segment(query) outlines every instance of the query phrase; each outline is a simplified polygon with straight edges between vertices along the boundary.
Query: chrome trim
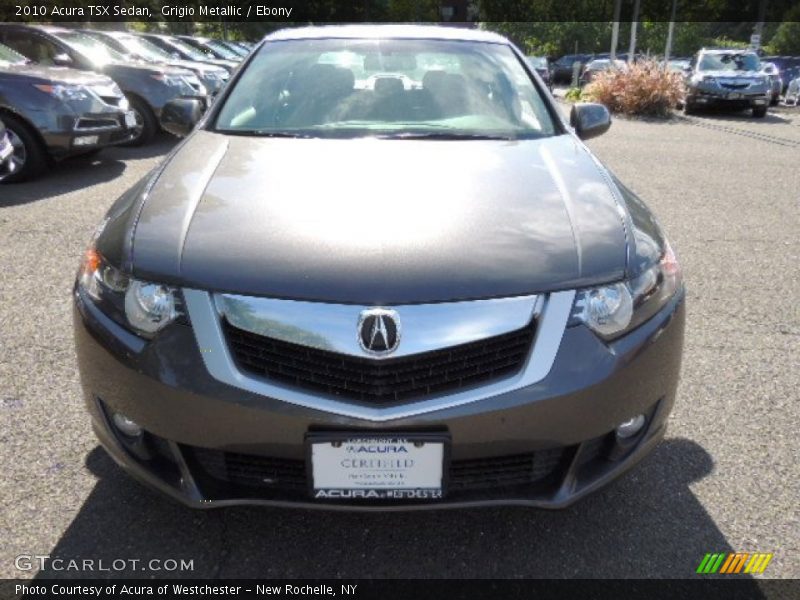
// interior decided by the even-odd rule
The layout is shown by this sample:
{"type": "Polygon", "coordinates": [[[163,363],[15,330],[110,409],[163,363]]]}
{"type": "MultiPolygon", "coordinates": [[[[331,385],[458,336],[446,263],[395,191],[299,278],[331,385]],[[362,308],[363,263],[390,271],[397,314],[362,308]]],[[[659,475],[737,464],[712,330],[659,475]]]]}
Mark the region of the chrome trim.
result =
{"type": "Polygon", "coordinates": [[[102,132],[121,128],[121,124],[117,119],[109,118],[105,118],[79,117],[75,122],[74,127],[74,131],[81,133],[102,132]],[[106,125],[92,126],[82,126],[81,123],[89,121],[102,122],[108,123],[106,125]]]}
{"type": "Polygon", "coordinates": [[[389,355],[378,356],[363,349],[359,342],[361,312],[375,307],[286,300],[222,294],[216,294],[214,298],[219,313],[235,327],[260,335],[292,343],[343,354],[380,360],[406,356],[471,342],[523,328],[535,315],[538,296],[533,296],[461,302],[397,306],[393,308],[402,324],[402,339],[398,347],[389,355]]]}
{"type": "MultiPolygon", "coordinates": [[[[535,304],[538,321],[532,348],[525,365],[518,373],[497,382],[474,389],[392,407],[370,407],[343,401],[322,395],[311,394],[261,378],[242,373],[237,367],[229,351],[221,326],[221,319],[211,294],[201,290],[183,289],[187,309],[204,363],[210,374],[219,381],[243,390],[319,411],[376,422],[384,422],[456,407],[520,389],[538,382],[548,375],[556,358],[572,307],[575,291],[571,290],[539,296],[535,304]]],[[[426,306],[454,307],[452,303],[426,306]]],[[[412,305],[397,307],[397,310],[407,311],[412,305]]],[[[338,305],[322,305],[329,307],[338,305]]]]}

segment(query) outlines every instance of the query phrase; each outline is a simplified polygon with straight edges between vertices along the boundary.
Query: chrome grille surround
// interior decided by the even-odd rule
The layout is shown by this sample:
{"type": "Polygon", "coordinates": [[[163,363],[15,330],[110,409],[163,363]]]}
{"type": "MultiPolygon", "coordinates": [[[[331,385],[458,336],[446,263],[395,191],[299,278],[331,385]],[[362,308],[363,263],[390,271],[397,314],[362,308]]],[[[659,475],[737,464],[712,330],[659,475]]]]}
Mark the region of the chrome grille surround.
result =
{"type": "MultiPolygon", "coordinates": [[[[311,409],[374,422],[383,422],[428,413],[478,401],[532,385],[547,376],[555,360],[572,306],[575,294],[574,290],[504,300],[516,300],[527,303],[527,323],[536,318],[536,330],[531,349],[522,367],[517,373],[473,389],[440,395],[391,406],[366,406],[322,394],[312,393],[239,370],[227,344],[222,323],[223,315],[212,293],[184,288],[183,293],[191,322],[205,366],[213,377],[224,383],[253,393],[311,409]]],[[[459,328],[453,314],[458,305],[472,305],[481,304],[487,315],[504,313],[495,303],[499,300],[485,300],[466,303],[445,303],[425,305],[405,305],[393,306],[404,320],[404,345],[415,328],[406,314],[411,308],[439,313],[448,325],[441,330],[453,332],[459,328]]],[[[364,306],[315,303],[301,303],[314,305],[316,309],[334,313],[345,308],[359,312],[364,306]]],[[[357,321],[350,321],[354,339],[357,321]]],[[[505,311],[519,315],[523,313],[518,306],[518,311],[505,311]]],[[[509,332],[518,327],[506,325],[509,332]]],[[[290,303],[294,301],[269,300],[290,303]]],[[[436,348],[447,347],[439,343],[436,348]]],[[[313,331],[325,331],[320,327],[313,331]]]]}

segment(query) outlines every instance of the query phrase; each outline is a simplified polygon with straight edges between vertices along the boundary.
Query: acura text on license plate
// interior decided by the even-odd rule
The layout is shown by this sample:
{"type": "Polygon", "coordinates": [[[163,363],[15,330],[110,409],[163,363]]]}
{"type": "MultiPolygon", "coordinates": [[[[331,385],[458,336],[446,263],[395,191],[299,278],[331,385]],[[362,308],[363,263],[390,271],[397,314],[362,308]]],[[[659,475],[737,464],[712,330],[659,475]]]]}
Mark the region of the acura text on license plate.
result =
{"type": "Polygon", "coordinates": [[[368,436],[352,435],[311,434],[307,437],[311,494],[316,499],[371,499],[382,500],[437,499],[442,498],[444,491],[445,464],[447,460],[447,437],[434,434],[368,436]]]}

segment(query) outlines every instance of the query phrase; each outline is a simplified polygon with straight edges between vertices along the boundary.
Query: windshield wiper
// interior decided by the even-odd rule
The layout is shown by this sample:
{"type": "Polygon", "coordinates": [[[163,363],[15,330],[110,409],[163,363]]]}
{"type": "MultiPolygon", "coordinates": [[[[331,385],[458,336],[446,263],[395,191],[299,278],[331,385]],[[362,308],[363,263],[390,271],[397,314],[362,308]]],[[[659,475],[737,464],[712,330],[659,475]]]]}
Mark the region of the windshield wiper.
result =
{"type": "Polygon", "coordinates": [[[302,132],[279,131],[263,130],[227,130],[224,129],[216,131],[229,135],[250,136],[256,137],[275,138],[312,138],[316,136],[302,132]]]}
{"type": "Polygon", "coordinates": [[[451,132],[436,131],[434,132],[401,132],[389,134],[384,134],[376,136],[380,139],[422,139],[445,140],[490,140],[513,141],[519,138],[514,136],[493,134],[467,133],[451,132]]]}

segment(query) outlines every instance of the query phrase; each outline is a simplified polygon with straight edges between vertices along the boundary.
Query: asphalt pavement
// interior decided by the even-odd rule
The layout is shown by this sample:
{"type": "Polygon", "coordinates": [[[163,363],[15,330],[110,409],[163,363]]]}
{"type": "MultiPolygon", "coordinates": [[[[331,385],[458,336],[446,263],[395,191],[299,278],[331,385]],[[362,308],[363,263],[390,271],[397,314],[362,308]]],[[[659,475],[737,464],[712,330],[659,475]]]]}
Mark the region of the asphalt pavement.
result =
{"type": "Polygon", "coordinates": [[[774,552],[765,576],[800,578],[800,476],[798,438],[800,415],[800,296],[799,204],[800,110],[783,109],[757,121],[744,114],[679,117],[665,122],[617,119],[607,134],[588,143],[598,156],[654,209],[681,259],[688,288],[688,318],[682,382],[666,440],[638,468],[608,488],[561,512],[513,508],[368,514],[253,508],[193,511],[144,488],[124,475],[96,444],[83,408],[72,343],[70,290],[83,248],[112,201],[156,164],[176,141],[165,136],[148,149],[109,149],[92,159],[67,160],[36,183],[0,186],[0,458],[4,473],[0,483],[0,577],[136,576],[267,577],[692,577],[705,552],[774,552]],[[150,569],[149,559],[192,561],[193,570],[179,572],[150,569]],[[44,555],[66,561],[40,569],[27,555],[44,555]],[[94,571],[70,569],[70,560],[93,560],[94,571]]]}

